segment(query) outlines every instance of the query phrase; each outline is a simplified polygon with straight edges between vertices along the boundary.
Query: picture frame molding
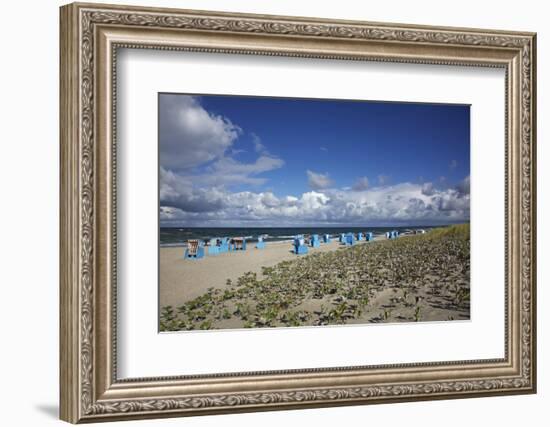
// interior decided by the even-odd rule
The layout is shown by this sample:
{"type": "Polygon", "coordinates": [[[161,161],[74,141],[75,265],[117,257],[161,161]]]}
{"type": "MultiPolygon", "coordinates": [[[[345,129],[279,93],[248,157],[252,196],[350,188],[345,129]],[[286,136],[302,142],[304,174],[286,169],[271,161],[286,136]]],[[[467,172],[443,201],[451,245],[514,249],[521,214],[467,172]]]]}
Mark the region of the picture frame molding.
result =
{"type": "Polygon", "coordinates": [[[73,423],[112,420],[422,400],[536,392],[536,100],[536,37],[534,33],[330,20],[305,18],[75,3],[60,8],[60,153],[61,159],[60,236],[60,418],[73,423]],[[505,357],[501,359],[260,372],[119,380],[116,375],[116,107],[116,53],[119,48],[176,50],[202,52],[428,64],[501,67],[506,69],[506,225],[506,310],[505,357]]]}

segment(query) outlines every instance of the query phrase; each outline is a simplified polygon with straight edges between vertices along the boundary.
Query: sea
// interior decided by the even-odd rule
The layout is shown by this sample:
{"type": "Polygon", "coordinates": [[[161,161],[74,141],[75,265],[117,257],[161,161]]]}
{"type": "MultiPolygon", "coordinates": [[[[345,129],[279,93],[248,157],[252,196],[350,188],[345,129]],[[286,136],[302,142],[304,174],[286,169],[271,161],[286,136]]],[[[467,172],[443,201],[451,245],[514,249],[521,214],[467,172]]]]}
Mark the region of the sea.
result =
{"type": "Polygon", "coordinates": [[[356,234],[359,232],[372,232],[374,236],[383,235],[388,231],[397,230],[401,234],[421,229],[428,230],[436,226],[401,226],[399,227],[305,227],[243,228],[184,228],[178,227],[168,228],[160,227],[160,246],[184,246],[188,240],[192,239],[205,240],[222,237],[244,237],[250,242],[256,242],[259,236],[264,236],[264,242],[290,241],[297,235],[304,235],[317,234],[321,237],[325,234],[329,234],[333,238],[337,237],[342,233],[352,232],[356,234]]]}

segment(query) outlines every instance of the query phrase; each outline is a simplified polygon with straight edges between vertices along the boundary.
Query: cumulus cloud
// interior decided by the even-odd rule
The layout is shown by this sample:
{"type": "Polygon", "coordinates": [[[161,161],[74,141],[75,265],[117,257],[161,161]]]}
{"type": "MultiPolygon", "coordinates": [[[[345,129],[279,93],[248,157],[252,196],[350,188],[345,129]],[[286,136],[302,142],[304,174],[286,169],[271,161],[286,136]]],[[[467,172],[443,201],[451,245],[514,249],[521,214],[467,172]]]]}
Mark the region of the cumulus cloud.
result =
{"type": "Polygon", "coordinates": [[[458,184],[457,189],[461,195],[470,195],[470,176],[467,176],[458,184]]]}
{"type": "Polygon", "coordinates": [[[188,169],[222,157],[227,149],[233,144],[242,131],[239,127],[231,122],[228,118],[208,112],[202,107],[197,99],[191,96],[163,94],[160,98],[159,105],[159,116],[160,164],[167,169],[180,170],[188,169]]]}
{"type": "Polygon", "coordinates": [[[206,196],[199,193],[207,191],[196,188],[214,188],[245,184],[255,186],[265,184],[266,178],[257,175],[282,167],[285,161],[269,153],[258,135],[251,133],[255,152],[259,154],[255,160],[247,163],[238,160],[234,157],[244,150],[234,148],[234,143],[242,133],[241,128],[231,122],[228,118],[206,111],[196,97],[181,95],[170,95],[162,94],[159,105],[161,185],[161,194],[163,185],[167,192],[177,179],[180,194],[185,196],[188,203],[200,211],[208,206],[219,206],[219,200],[205,200],[206,196]]]}
{"type": "Polygon", "coordinates": [[[435,192],[435,190],[433,184],[434,183],[429,182],[422,184],[421,190],[422,194],[428,196],[432,196],[435,192]]]}
{"type": "Polygon", "coordinates": [[[323,174],[314,172],[310,170],[307,170],[308,183],[310,187],[314,190],[318,190],[327,188],[331,186],[333,182],[330,178],[328,173],[323,174]]]}
{"type": "Polygon", "coordinates": [[[366,190],[369,186],[369,181],[367,177],[361,177],[355,182],[352,188],[356,191],[362,191],[366,190]]]}
{"type": "Polygon", "coordinates": [[[207,189],[194,188],[189,180],[161,167],[160,170],[160,204],[162,207],[175,208],[188,212],[213,212],[221,210],[225,207],[226,192],[216,187],[207,189]]]}
{"type": "Polygon", "coordinates": [[[429,224],[468,221],[470,213],[470,197],[456,188],[440,189],[433,187],[427,193],[423,184],[402,183],[397,185],[373,187],[362,191],[335,189],[314,190],[302,193],[299,197],[289,195],[280,197],[271,192],[255,192],[247,191],[231,193],[221,188],[212,188],[208,192],[189,190],[184,184],[181,191],[187,191],[178,198],[173,196],[174,184],[169,189],[165,188],[163,194],[172,195],[172,203],[168,205],[161,201],[161,220],[165,224],[182,221],[189,225],[235,226],[249,224],[269,226],[296,225],[317,225],[321,224],[334,225],[379,225],[400,223],[407,224],[429,224]]]}

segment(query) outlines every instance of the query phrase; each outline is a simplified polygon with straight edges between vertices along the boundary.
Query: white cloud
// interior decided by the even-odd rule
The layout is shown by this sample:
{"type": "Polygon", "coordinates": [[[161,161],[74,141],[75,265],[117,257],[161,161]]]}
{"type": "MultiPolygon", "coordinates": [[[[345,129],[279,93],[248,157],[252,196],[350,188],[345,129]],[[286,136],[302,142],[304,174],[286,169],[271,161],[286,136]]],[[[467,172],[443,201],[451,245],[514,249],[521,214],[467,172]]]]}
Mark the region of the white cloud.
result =
{"type": "Polygon", "coordinates": [[[259,153],[267,152],[266,151],[266,147],[262,144],[261,139],[257,134],[253,133],[251,133],[252,139],[252,141],[254,145],[254,150],[259,153]]]}
{"type": "Polygon", "coordinates": [[[210,172],[215,172],[232,175],[253,175],[277,169],[284,165],[284,161],[279,158],[266,155],[262,155],[253,163],[243,163],[238,161],[233,158],[225,157],[213,163],[209,169],[210,172]]]}
{"type": "Polygon", "coordinates": [[[231,122],[228,118],[210,113],[204,109],[196,98],[189,96],[163,94],[159,105],[160,111],[159,115],[160,139],[160,162],[163,167],[176,170],[183,170],[192,168],[196,166],[222,157],[241,133],[241,129],[231,122]]]}
{"type": "Polygon", "coordinates": [[[180,221],[184,221],[187,225],[218,226],[261,225],[268,226],[301,225],[369,225],[402,223],[407,224],[423,223],[428,224],[469,221],[470,197],[455,188],[440,190],[432,187],[429,196],[422,184],[402,183],[397,185],[373,187],[363,191],[332,189],[308,191],[298,197],[289,195],[280,198],[271,192],[261,192],[257,193],[248,191],[232,193],[220,188],[214,188],[209,191],[188,191],[179,198],[171,198],[178,203],[164,204],[161,210],[161,219],[164,224],[180,221]]]}
{"type": "Polygon", "coordinates": [[[311,188],[315,190],[324,189],[330,187],[333,183],[328,174],[317,173],[310,170],[307,170],[308,183],[311,188]]]}
{"type": "Polygon", "coordinates": [[[430,196],[431,196],[435,193],[435,189],[434,188],[433,183],[429,182],[422,184],[422,188],[421,190],[423,195],[430,196]]]}
{"type": "Polygon", "coordinates": [[[361,177],[355,182],[352,188],[356,191],[361,191],[366,190],[369,186],[369,181],[367,177],[361,177]]]}
{"type": "Polygon", "coordinates": [[[201,105],[197,98],[184,95],[162,95],[160,105],[160,154],[161,176],[164,172],[164,194],[161,186],[161,200],[168,200],[172,185],[177,177],[180,195],[186,195],[188,202],[196,199],[201,201],[199,208],[209,204],[202,204],[204,198],[198,194],[205,191],[196,188],[214,188],[245,184],[255,186],[264,184],[266,179],[257,175],[282,167],[285,161],[269,153],[257,134],[252,133],[254,149],[260,155],[257,159],[249,163],[242,162],[233,157],[244,151],[233,147],[234,143],[242,132],[240,128],[225,117],[208,112],[201,105]]]}
{"type": "Polygon", "coordinates": [[[461,194],[468,195],[470,194],[470,176],[467,176],[458,184],[457,189],[461,194]]]}

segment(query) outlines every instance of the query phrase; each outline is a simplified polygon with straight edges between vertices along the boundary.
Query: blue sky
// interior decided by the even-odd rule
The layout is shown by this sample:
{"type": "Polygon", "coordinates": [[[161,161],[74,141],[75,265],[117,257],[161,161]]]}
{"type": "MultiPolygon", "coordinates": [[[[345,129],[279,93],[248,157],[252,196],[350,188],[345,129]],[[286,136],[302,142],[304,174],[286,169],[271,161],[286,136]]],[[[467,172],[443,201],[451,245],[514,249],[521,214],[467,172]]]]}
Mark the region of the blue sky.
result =
{"type": "Polygon", "coordinates": [[[176,94],[159,94],[159,145],[161,176],[161,226],[207,226],[340,225],[417,224],[462,222],[469,220],[470,106],[456,105],[224,96],[195,96],[176,94]]]}

